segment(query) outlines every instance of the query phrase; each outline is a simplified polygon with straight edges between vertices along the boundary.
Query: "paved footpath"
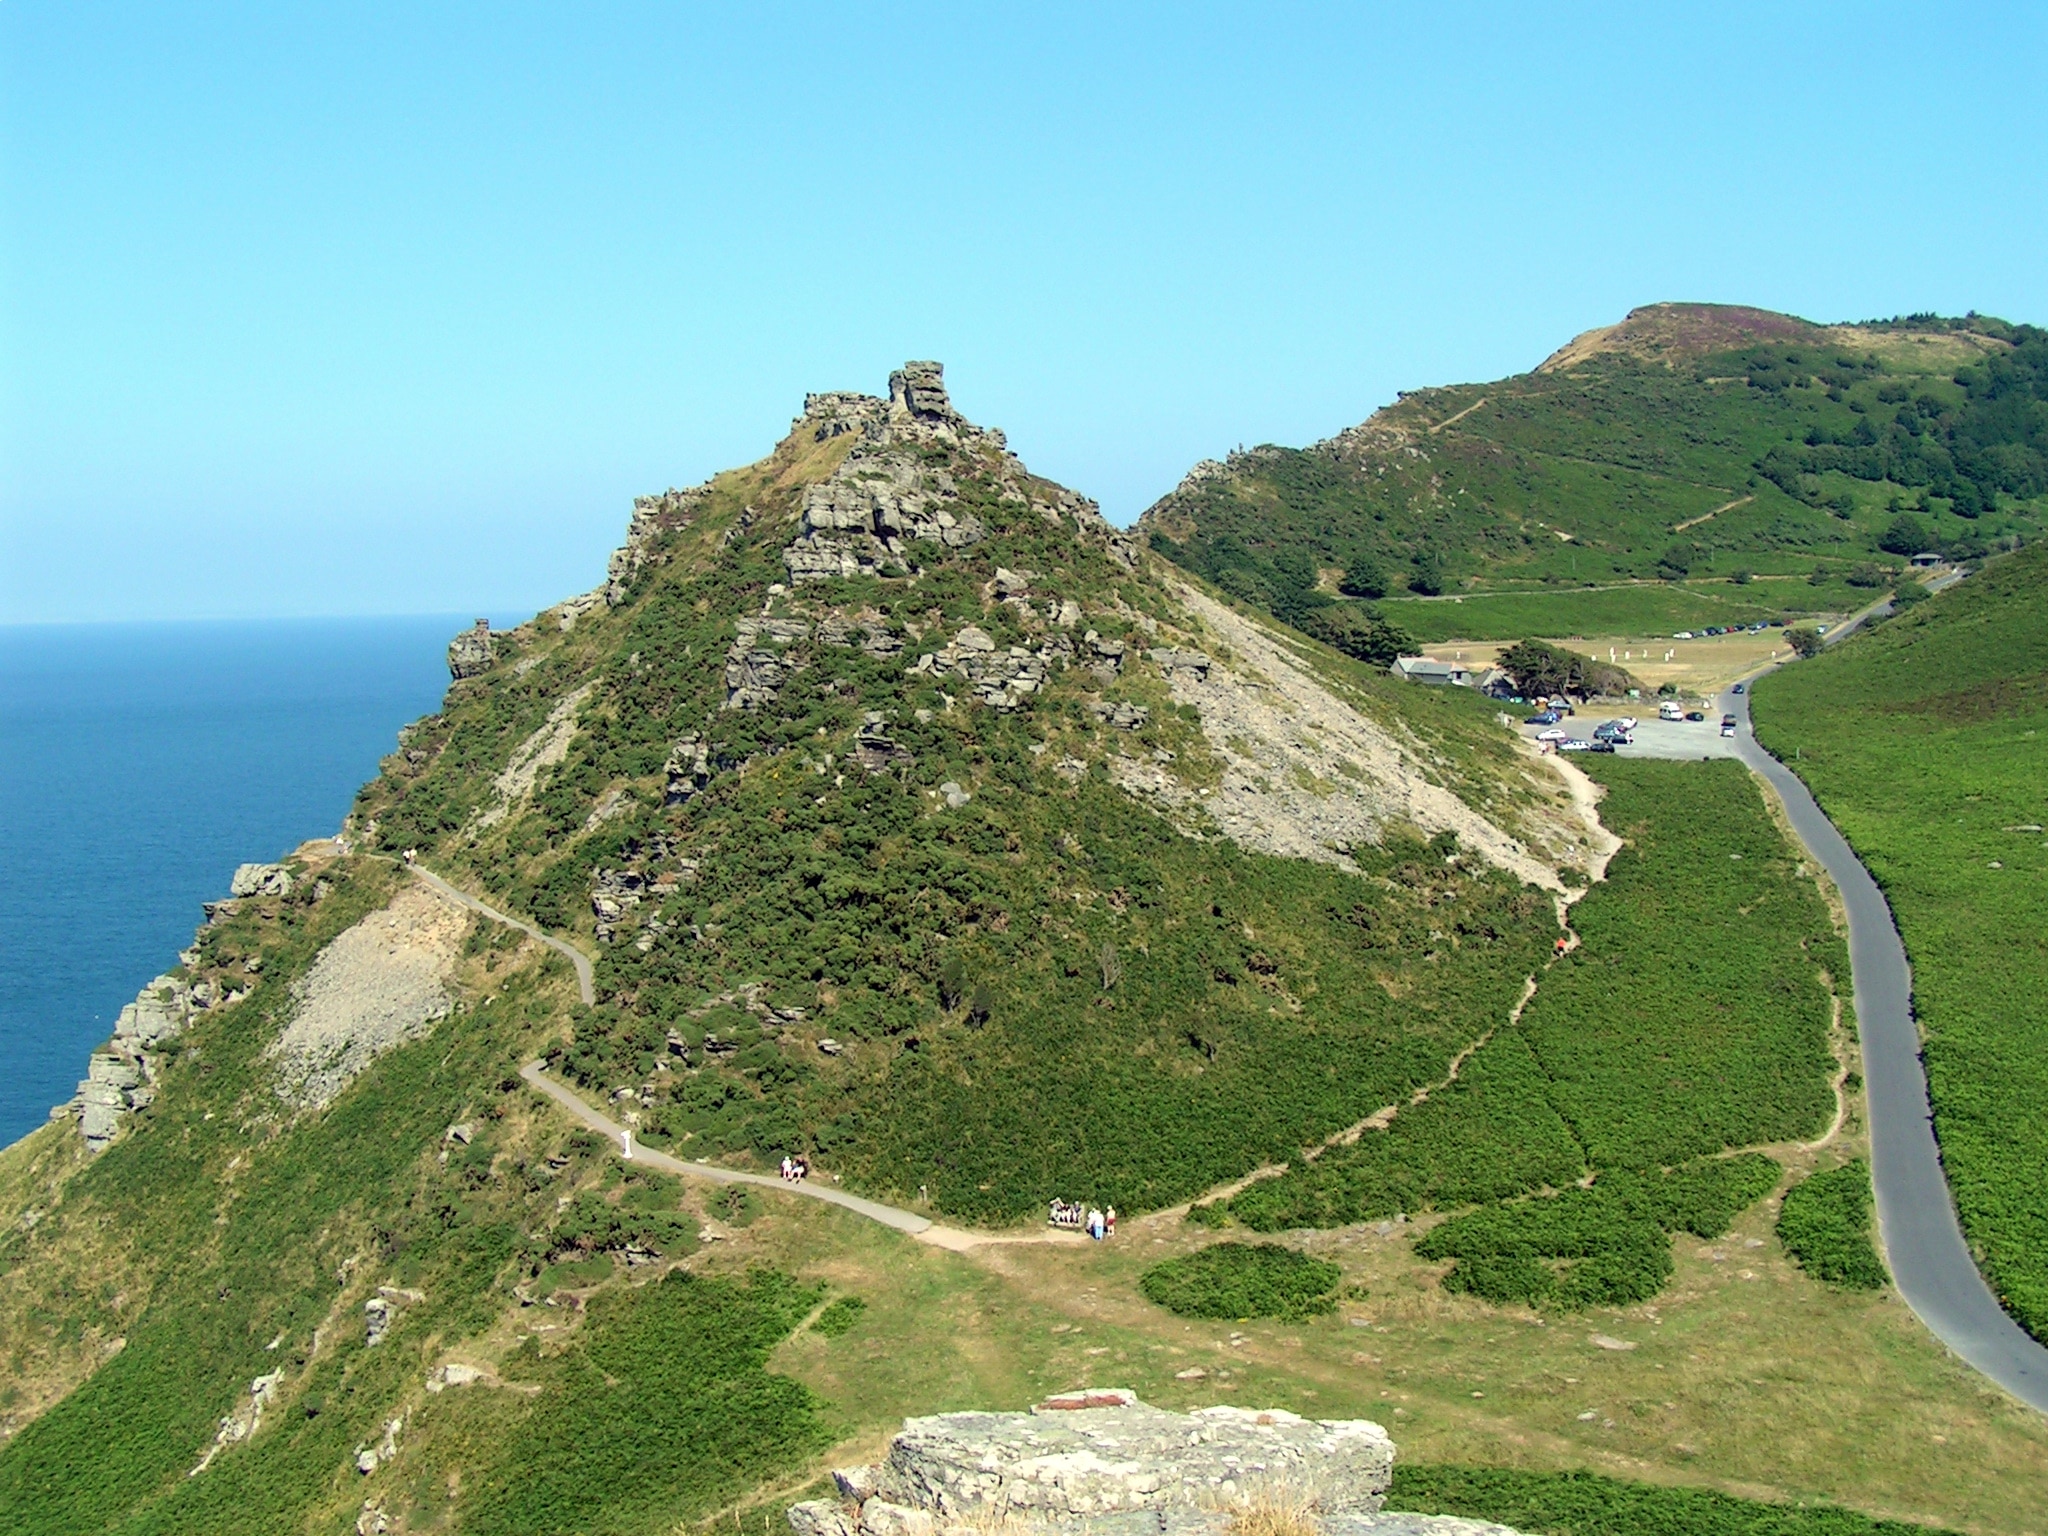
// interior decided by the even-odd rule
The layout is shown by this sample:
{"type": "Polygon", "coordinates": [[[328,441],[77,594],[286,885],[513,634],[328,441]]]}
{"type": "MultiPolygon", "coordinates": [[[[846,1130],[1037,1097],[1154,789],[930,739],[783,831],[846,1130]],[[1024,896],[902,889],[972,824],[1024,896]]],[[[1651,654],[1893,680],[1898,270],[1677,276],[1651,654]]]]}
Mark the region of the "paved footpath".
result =
{"type": "Polygon", "coordinates": [[[1878,885],[1798,777],[1754,741],[1746,693],[1725,695],[1721,708],[1739,719],[1738,755],[1780,795],[1796,835],[1834,880],[1848,911],[1855,1011],[1862,1050],[1875,1200],[1883,1244],[1898,1292],[1924,1324],[1961,1358],[2024,1402],[2048,1413],[2048,1350],[2025,1333],[2001,1307],[1977,1268],[1963,1236],[1940,1160],[1911,1000],[1911,970],[1889,907],[1878,885]]]}
{"type": "Polygon", "coordinates": [[[407,866],[411,872],[445,897],[464,907],[523,932],[566,957],[574,969],[582,1003],[587,1007],[595,1004],[593,967],[590,958],[564,941],[550,936],[527,922],[500,911],[455,887],[439,876],[415,863],[407,866]]]}

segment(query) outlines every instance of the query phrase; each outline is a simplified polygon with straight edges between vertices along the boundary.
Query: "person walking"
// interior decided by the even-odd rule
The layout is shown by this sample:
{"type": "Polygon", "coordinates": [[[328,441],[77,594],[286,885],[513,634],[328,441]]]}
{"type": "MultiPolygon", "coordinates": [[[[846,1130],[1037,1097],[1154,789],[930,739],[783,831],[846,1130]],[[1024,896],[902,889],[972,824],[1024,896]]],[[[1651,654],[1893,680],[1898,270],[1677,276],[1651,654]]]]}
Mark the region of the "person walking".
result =
{"type": "Polygon", "coordinates": [[[1101,1210],[1092,1208],[1087,1212],[1087,1231],[1092,1239],[1098,1241],[1103,1239],[1105,1227],[1105,1219],[1101,1210]]]}
{"type": "Polygon", "coordinates": [[[1116,1209],[1112,1205],[1106,1208],[1105,1214],[1106,1236],[1113,1238],[1115,1234],[1117,1217],[1116,1209]]]}

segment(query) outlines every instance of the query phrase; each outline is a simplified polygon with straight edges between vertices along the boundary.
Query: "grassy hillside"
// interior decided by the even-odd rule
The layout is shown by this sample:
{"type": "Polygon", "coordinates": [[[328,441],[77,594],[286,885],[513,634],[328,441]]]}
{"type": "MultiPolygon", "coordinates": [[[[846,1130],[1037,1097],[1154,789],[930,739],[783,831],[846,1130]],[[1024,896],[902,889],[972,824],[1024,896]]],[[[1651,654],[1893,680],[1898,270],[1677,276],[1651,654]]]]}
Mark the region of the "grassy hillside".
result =
{"type": "Polygon", "coordinates": [[[1445,1283],[1492,1299],[1572,1306],[1653,1296],[1672,1271],[1667,1234],[1687,1230],[1709,1238],[1779,1181],[1769,1158],[1692,1163],[1730,1149],[1815,1135],[1833,1112],[1830,978],[1846,974],[1846,957],[1817,891],[1797,866],[1748,774],[1735,763],[1689,764],[1614,759],[1594,767],[1608,790],[1602,817],[1630,841],[1572,916],[1582,943],[1547,969],[1516,1025],[1496,1032],[1462,1067],[1455,1082],[1357,1138],[1236,1195],[1231,1212],[1261,1231],[1343,1223],[1527,1197],[1435,1227],[1419,1252],[1458,1263],[1445,1283]],[[1590,1173],[1592,1189],[1570,1189],[1590,1173]]]}
{"type": "Polygon", "coordinates": [[[1449,616],[1397,601],[1387,610],[1428,639],[1643,632],[1848,608],[1838,583],[1897,565],[1907,543],[1969,557],[2048,527],[2048,336],[2032,327],[1930,318],[1840,328],[1715,306],[1651,306],[1610,331],[1582,338],[1534,372],[1490,383],[1413,391],[1348,433],[1304,449],[1263,446],[1201,468],[1141,518],[1140,531],[1173,559],[1294,622],[1338,581],[1363,599],[1439,593],[1525,592],[1512,622],[1490,604],[1449,616]],[[1674,583],[1667,597],[1620,600],[1601,589],[1619,581],[1674,583]],[[1749,576],[1815,576],[1820,584],[1748,582],[1749,576]]]}
{"type": "Polygon", "coordinates": [[[1911,960],[1937,1132],[1966,1233],[1987,1276],[2014,1315],[2038,1337],[2048,1338],[2048,1152],[2048,835],[2040,830],[2048,820],[2048,548],[2033,546],[1831,652],[1760,681],[1753,704],[1759,738],[1798,772],[1886,890],[1911,960]]]}
{"type": "MultiPolygon", "coordinates": [[[[1183,1199],[1329,1132],[1427,1080],[1506,1008],[1555,925],[1543,894],[1396,821],[1347,855],[1356,868],[1262,855],[1221,836],[1191,837],[1112,781],[1129,760],[1168,765],[1198,800],[1220,772],[1195,708],[1177,703],[1147,652],[1180,632],[1166,575],[1100,525],[1038,511],[1076,500],[971,442],[919,441],[919,473],[957,485],[956,509],[988,534],[964,555],[935,551],[916,573],[787,585],[784,558],[806,492],[840,464],[797,435],[769,461],[720,478],[661,542],[627,600],[560,633],[537,625],[509,636],[493,669],[458,688],[361,797],[357,817],[392,852],[405,847],[597,952],[600,1005],[554,1053],[568,1076],[599,1092],[632,1087],[649,1143],[763,1160],[803,1149],[863,1188],[969,1218],[1011,1220],[1081,1188],[1135,1211],[1183,1199]],[[998,657],[1080,648],[1016,708],[988,708],[960,679],[913,664],[974,625],[998,657]],[[557,763],[493,822],[493,777],[577,689],[585,689],[557,763]],[[636,901],[606,945],[593,901],[608,871],[629,871],[636,901]],[[773,701],[732,708],[736,664],[781,674],[773,701]],[[740,620],[781,624],[790,638],[737,664],[740,620]],[[678,794],[665,770],[686,738],[704,765],[678,794]],[[991,587],[996,572],[1029,573],[1030,598],[1004,601],[991,587]],[[1117,699],[1150,712],[1134,730],[1099,717],[1117,699]],[[825,640],[834,623],[879,644],[825,640]]],[[[1332,656],[1354,705],[1431,748],[1413,771],[1453,780],[1510,823],[1530,783],[1484,715],[1440,708],[1332,656]]]]}

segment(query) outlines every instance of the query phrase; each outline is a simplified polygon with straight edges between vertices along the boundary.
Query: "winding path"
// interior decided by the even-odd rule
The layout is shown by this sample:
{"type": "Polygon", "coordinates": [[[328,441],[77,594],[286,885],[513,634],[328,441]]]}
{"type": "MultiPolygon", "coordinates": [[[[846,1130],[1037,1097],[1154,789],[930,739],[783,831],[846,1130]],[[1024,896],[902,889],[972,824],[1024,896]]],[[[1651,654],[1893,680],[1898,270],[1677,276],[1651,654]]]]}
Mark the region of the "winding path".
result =
{"type": "Polygon", "coordinates": [[[1797,837],[1828,872],[1841,894],[1849,921],[1854,1004],[1862,1050],[1876,1207],[1883,1243],[1898,1293],[1932,1333],[1965,1361],[2022,1401],[2048,1413],[2048,1350],[2025,1333],[2001,1307],[1977,1268],[1963,1236],[1940,1160],[1912,1008],[1910,967],[1891,913],[1880,888],[1797,776],[1754,741],[1747,693],[1724,695],[1721,708],[1739,720],[1738,754],[1778,792],[1797,837]]]}
{"type": "Polygon", "coordinates": [[[520,1070],[524,1081],[556,1101],[582,1123],[618,1145],[628,1160],[677,1175],[705,1178],[716,1183],[754,1185],[821,1200],[855,1212],[897,1230],[919,1236],[936,1225],[921,1215],[852,1195],[831,1186],[807,1182],[790,1183],[778,1177],[733,1170],[702,1162],[685,1161],[640,1145],[625,1153],[627,1128],[603,1115],[567,1086],[547,1075],[544,1062],[536,1060],[520,1070]]]}
{"type": "Polygon", "coordinates": [[[415,862],[407,866],[411,872],[443,896],[466,908],[523,932],[566,957],[574,969],[583,1006],[595,1006],[593,966],[591,960],[579,950],[562,940],[552,937],[525,921],[502,912],[466,893],[415,862]]]}

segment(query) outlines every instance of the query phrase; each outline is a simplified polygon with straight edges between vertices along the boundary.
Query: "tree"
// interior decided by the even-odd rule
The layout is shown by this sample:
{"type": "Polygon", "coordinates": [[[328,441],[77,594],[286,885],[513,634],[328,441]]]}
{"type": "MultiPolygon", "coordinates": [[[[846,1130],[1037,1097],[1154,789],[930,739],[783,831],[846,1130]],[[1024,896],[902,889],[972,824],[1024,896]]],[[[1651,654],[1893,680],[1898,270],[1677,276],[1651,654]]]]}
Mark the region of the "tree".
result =
{"type": "Polygon", "coordinates": [[[1815,655],[1823,648],[1824,640],[1815,630],[1804,628],[1795,628],[1787,631],[1788,642],[1797,656],[1805,658],[1815,655]]]}
{"type": "Polygon", "coordinates": [[[1682,542],[1670,546],[1657,560],[1657,573],[1660,578],[1671,581],[1682,580],[1689,572],[1697,558],[1697,551],[1691,544],[1682,542]]]}
{"type": "Polygon", "coordinates": [[[1442,562],[1433,551],[1424,551],[1415,558],[1414,570],[1408,584],[1411,590],[1420,595],[1429,596],[1442,595],[1445,578],[1442,562]]]}
{"type": "Polygon", "coordinates": [[[1387,666],[1400,655],[1416,653],[1415,642],[1405,630],[1372,610],[1351,604],[1332,604],[1311,610],[1301,617],[1299,625],[1303,632],[1354,658],[1375,666],[1387,666]]]}
{"type": "Polygon", "coordinates": [[[1920,520],[1909,514],[1900,514],[1887,528],[1879,540],[1879,547],[1886,552],[1907,557],[1928,550],[1932,542],[1932,536],[1920,520]]]}
{"type": "Polygon", "coordinates": [[[1570,653],[1539,640],[1525,638],[1502,654],[1498,662],[1509,675],[1519,693],[1526,697],[1563,692],[1573,676],[1577,659],[1570,653]]]}
{"type": "Polygon", "coordinates": [[[1382,567],[1371,556],[1362,556],[1348,568],[1339,584],[1339,591],[1345,595],[1357,598],[1376,599],[1384,597],[1387,591],[1387,577],[1382,567]]]}
{"type": "Polygon", "coordinates": [[[1596,694],[1620,694],[1636,682],[1624,668],[1594,661],[1537,639],[1525,639],[1502,654],[1499,663],[1523,696],[1568,694],[1583,698],[1596,694]]]}

